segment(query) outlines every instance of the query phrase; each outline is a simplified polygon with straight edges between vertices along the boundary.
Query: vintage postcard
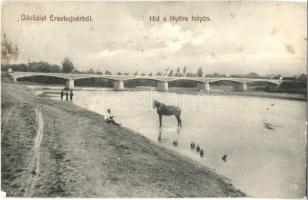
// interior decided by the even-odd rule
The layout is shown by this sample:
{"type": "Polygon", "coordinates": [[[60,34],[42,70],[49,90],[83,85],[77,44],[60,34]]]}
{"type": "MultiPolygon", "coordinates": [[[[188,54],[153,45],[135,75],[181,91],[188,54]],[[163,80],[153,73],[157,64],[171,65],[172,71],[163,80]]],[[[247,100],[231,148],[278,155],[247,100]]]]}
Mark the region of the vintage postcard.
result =
{"type": "Polygon", "coordinates": [[[196,197],[301,198],[306,197],[307,97],[307,2],[247,1],[179,1],[173,2],[155,1],[78,1],[2,1],[1,9],[1,197],[40,197],[127,198],[196,197]]]}

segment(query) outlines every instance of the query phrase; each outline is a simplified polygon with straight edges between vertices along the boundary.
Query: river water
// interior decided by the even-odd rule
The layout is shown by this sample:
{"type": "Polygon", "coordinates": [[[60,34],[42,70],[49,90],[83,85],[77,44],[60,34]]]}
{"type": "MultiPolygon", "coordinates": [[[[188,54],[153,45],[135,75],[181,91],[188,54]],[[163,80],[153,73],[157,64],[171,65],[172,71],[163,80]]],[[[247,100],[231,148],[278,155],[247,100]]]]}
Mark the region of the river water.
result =
{"type": "Polygon", "coordinates": [[[238,96],[194,95],[152,91],[130,91],[120,92],[102,90],[98,91],[74,91],[74,103],[103,115],[109,107],[116,120],[124,126],[132,129],[161,145],[165,146],[185,155],[210,168],[230,179],[235,186],[250,196],[256,197],[279,198],[297,198],[305,196],[305,187],[306,143],[307,139],[306,124],[306,102],[269,98],[238,96]],[[163,118],[163,127],[159,128],[158,116],[152,106],[152,100],[158,100],[170,105],[178,105],[182,110],[182,128],[177,128],[177,123],[174,116],[163,118]],[[202,158],[197,151],[190,148],[192,142],[204,149],[204,155],[202,158]],[[226,155],[225,161],[221,158],[226,155]]]}

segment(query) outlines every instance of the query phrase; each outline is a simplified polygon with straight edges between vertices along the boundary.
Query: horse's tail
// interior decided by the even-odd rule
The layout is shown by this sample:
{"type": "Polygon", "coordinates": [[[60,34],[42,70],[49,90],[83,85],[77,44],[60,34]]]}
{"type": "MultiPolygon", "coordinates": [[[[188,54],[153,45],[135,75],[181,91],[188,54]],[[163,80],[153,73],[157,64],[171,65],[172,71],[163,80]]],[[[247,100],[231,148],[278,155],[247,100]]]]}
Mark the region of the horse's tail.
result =
{"type": "Polygon", "coordinates": [[[177,111],[179,116],[181,115],[181,108],[177,107],[177,111]]]}

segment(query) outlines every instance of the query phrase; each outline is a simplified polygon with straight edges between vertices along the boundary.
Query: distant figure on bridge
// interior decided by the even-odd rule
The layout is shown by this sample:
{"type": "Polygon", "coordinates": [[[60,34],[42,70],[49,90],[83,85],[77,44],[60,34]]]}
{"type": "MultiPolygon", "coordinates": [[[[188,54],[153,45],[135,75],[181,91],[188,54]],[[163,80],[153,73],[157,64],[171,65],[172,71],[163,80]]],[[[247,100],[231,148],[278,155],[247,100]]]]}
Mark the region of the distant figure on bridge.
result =
{"type": "Polygon", "coordinates": [[[71,89],[70,94],[70,101],[73,101],[73,91],[71,89]]]}
{"type": "Polygon", "coordinates": [[[65,93],[66,99],[64,100],[68,102],[68,91],[66,91],[65,93]]]}
{"type": "Polygon", "coordinates": [[[61,95],[60,93],[61,97],[61,101],[63,101],[64,92],[65,91],[61,90],[61,95]]]}
{"type": "Polygon", "coordinates": [[[107,123],[110,123],[117,126],[118,126],[122,125],[114,121],[113,117],[115,116],[111,116],[111,111],[112,110],[108,109],[106,114],[105,114],[104,118],[107,123]]]}

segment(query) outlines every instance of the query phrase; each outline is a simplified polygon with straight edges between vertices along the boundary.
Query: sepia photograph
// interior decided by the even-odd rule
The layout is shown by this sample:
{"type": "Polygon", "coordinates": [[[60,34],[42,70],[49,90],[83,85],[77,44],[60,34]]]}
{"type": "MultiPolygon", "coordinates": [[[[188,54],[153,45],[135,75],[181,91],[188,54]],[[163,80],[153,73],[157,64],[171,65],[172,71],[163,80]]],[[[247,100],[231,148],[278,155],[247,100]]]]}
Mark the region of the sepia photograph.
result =
{"type": "Polygon", "coordinates": [[[307,185],[307,2],[303,0],[297,1],[107,1],[1,1],[1,197],[82,198],[210,198],[216,197],[302,199],[306,197],[307,185]]]}

